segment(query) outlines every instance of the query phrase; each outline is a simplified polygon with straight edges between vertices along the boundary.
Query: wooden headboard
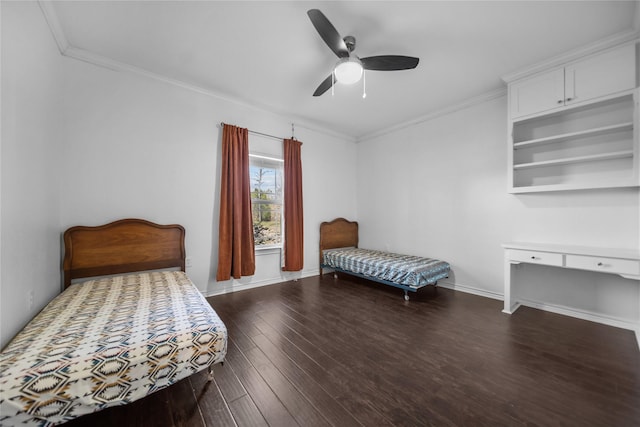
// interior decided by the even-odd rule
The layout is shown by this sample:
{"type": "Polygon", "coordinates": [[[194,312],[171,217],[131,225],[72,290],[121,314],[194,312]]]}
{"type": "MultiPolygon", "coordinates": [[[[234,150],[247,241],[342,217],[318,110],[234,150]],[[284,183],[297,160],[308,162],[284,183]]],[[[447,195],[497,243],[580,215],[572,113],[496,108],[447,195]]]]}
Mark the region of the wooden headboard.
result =
{"type": "MultiPolygon", "coordinates": [[[[344,247],[358,247],[358,223],[354,221],[349,221],[343,218],[337,218],[328,222],[322,222],[320,226],[320,233],[319,256],[320,265],[322,265],[323,255],[323,250],[328,249],[344,247]]],[[[322,277],[322,267],[320,267],[320,274],[322,277]]]]}
{"type": "Polygon", "coordinates": [[[140,219],[125,219],[98,226],[77,226],[67,229],[64,234],[65,254],[63,264],[65,290],[73,279],[158,269],[178,267],[185,272],[185,229],[179,225],[161,225],[140,219]]]}

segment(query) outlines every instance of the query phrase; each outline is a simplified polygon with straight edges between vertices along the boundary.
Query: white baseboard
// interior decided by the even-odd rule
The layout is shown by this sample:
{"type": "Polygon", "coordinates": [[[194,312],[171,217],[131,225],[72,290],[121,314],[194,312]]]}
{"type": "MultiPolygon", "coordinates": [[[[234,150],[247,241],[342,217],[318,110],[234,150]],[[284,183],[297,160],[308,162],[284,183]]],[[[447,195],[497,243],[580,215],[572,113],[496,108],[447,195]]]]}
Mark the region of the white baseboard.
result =
{"type": "MultiPolygon", "coordinates": [[[[532,300],[523,299],[519,299],[512,307],[510,312],[503,310],[504,313],[511,314],[515,312],[520,306],[525,306],[589,321],[632,331],[635,332],[636,342],[640,351],[640,323],[586,310],[582,310],[569,307],[532,300]]],[[[445,288],[503,301],[505,296],[501,293],[488,291],[474,287],[445,281],[438,281],[438,286],[445,288]]]]}
{"type": "MultiPolygon", "coordinates": [[[[640,323],[628,320],[605,315],[587,310],[582,310],[569,307],[532,300],[523,299],[519,299],[512,307],[510,312],[503,310],[504,313],[511,314],[515,312],[520,306],[525,306],[580,319],[633,331],[635,334],[637,344],[640,351],[640,323]]],[[[475,287],[445,281],[438,281],[438,286],[462,292],[469,293],[480,296],[504,301],[504,295],[500,293],[483,290],[475,287]]]]}
{"type": "Polygon", "coordinates": [[[638,323],[623,319],[605,315],[587,310],[582,310],[570,307],[542,302],[540,301],[518,298],[518,302],[521,306],[525,306],[576,318],[606,325],[634,331],[637,337],[640,331],[638,323]]]}
{"type": "Polygon", "coordinates": [[[311,270],[293,273],[284,273],[288,276],[279,276],[261,280],[242,283],[242,279],[237,280],[233,279],[219,289],[206,293],[204,297],[209,297],[234,292],[240,291],[276,284],[307,277],[315,276],[319,274],[318,268],[315,270],[311,270]]]}
{"type": "MultiPolygon", "coordinates": [[[[510,314],[514,313],[520,306],[525,306],[580,319],[633,331],[640,351],[640,323],[605,315],[590,311],[533,300],[523,299],[519,298],[514,305],[510,314]]],[[[255,282],[243,283],[235,280],[231,282],[231,286],[227,286],[209,293],[205,297],[213,296],[265,286],[280,283],[287,280],[296,280],[300,278],[315,276],[319,274],[319,268],[298,273],[290,278],[276,277],[255,282]]],[[[450,282],[446,280],[439,280],[438,286],[444,288],[502,301],[504,300],[504,295],[501,293],[490,291],[471,286],[458,283],[450,282]]]]}
{"type": "Polygon", "coordinates": [[[505,296],[501,293],[490,291],[485,290],[471,286],[450,282],[446,280],[438,280],[438,286],[441,287],[457,291],[459,291],[484,297],[503,301],[505,296]]]}

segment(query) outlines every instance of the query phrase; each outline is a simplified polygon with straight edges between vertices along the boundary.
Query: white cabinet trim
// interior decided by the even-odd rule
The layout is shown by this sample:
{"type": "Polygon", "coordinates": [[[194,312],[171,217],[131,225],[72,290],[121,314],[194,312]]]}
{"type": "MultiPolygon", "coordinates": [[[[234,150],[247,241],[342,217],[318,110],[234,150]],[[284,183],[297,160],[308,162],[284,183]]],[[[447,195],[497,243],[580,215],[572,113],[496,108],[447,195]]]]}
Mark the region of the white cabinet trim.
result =
{"type": "Polygon", "coordinates": [[[556,68],[598,53],[616,46],[621,46],[627,44],[634,44],[640,41],[640,30],[631,30],[619,33],[580,48],[569,51],[528,67],[503,75],[501,79],[508,84],[514,81],[522,79],[552,68],[556,68]]]}
{"type": "Polygon", "coordinates": [[[626,279],[640,281],[640,250],[634,249],[589,247],[568,245],[522,242],[512,242],[502,244],[504,251],[504,307],[502,312],[511,315],[522,305],[533,307],[570,316],[634,330],[640,347],[640,322],[633,324],[618,321],[614,322],[592,314],[586,315],[577,310],[567,307],[559,311],[555,309],[556,306],[535,302],[520,298],[513,293],[512,280],[512,266],[523,263],[544,265],[554,268],[564,268],[618,275],[626,279]]]}

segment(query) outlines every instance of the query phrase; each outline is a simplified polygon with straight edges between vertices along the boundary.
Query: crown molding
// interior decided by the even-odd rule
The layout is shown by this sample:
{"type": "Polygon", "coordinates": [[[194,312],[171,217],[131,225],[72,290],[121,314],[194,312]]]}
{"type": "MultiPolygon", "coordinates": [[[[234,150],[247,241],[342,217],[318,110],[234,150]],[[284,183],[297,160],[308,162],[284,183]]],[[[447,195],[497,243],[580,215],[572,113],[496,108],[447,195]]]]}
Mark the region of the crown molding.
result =
{"type": "Polygon", "coordinates": [[[50,0],[38,0],[38,4],[44,16],[50,30],[61,54],[64,55],[67,50],[69,49],[70,45],[63,31],[53,6],[53,2],[50,0]]]}
{"type": "Polygon", "coordinates": [[[287,112],[265,104],[260,104],[247,100],[235,97],[157,73],[103,56],[89,51],[71,46],[69,46],[62,54],[67,57],[74,59],[114,71],[131,73],[190,91],[238,105],[246,108],[281,117],[289,123],[295,122],[296,126],[334,137],[356,143],[357,139],[353,136],[327,129],[319,125],[310,122],[303,117],[292,115],[287,112]]]}
{"type": "Polygon", "coordinates": [[[126,72],[154,80],[241,106],[246,108],[281,117],[288,123],[295,122],[297,127],[355,143],[358,139],[354,136],[328,129],[320,124],[312,122],[305,118],[291,114],[275,107],[264,104],[257,104],[253,101],[242,99],[176,79],[138,67],[103,56],[71,45],[65,35],[52,4],[52,0],[37,0],[60,52],[62,56],[118,72],[126,72]]]}
{"type": "Polygon", "coordinates": [[[501,77],[504,82],[507,83],[529,76],[538,72],[557,67],[567,63],[604,50],[620,45],[628,43],[637,43],[640,39],[640,30],[635,28],[627,31],[621,32],[573,50],[558,55],[520,70],[506,74],[501,77]]]}
{"type": "MultiPolygon", "coordinates": [[[[153,72],[72,46],[66,37],[53,6],[53,0],[37,0],[60,52],[64,56],[114,71],[131,73],[235,104],[247,108],[281,117],[290,123],[294,120],[297,126],[319,133],[356,143],[362,142],[474,106],[506,95],[506,88],[497,89],[435,111],[425,115],[371,133],[358,136],[351,135],[329,129],[320,123],[315,123],[305,118],[291,114],[281,109],[265,104],[260,104],[209,89],[153,72]]],[[[637,43],[640,39],[640,6],[636,5],[636,11],[634,15],[634,29],[619,33],[574,50],[561,54],[530,67],[501,76],[502,80],[507,83],[530,75],[543,70],[561,65],[574,60],[614,46],[626,43],[637,43]]]]}
{"type": "Polygon", "coordinates": [[[358,142],[363,142],[394,132],[432,120],[477,105],[505,96],[507,93],[507,89],[504,87],[490,91],[464,101],[432,112],[427,114],[402,123],[368,134],[358,138],[358,142]]]}

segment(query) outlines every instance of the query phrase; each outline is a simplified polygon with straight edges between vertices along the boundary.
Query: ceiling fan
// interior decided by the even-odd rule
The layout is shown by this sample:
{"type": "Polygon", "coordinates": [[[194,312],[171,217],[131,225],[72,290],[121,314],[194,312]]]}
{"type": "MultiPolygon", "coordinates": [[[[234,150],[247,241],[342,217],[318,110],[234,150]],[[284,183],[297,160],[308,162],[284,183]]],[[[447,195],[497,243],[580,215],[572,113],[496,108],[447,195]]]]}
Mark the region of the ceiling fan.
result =
{"type": "Polygon", "coordinates": [[[363,70],[390,71],[412,69],[418,65],[419,58],[397,55],[387,55],[359,58],[353,53],[356,43],[355,37],[351,36],[341,37],[337,30],[319,9],[310,9],[307,13],[312,23],[323,40],[336,55],[340,58],[331,74],[321,83],[312,96],[320,96],[333,86],[334,81],[346,84],[351,84],[360,80],[363,74],[363,70]]]}

